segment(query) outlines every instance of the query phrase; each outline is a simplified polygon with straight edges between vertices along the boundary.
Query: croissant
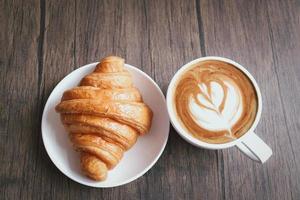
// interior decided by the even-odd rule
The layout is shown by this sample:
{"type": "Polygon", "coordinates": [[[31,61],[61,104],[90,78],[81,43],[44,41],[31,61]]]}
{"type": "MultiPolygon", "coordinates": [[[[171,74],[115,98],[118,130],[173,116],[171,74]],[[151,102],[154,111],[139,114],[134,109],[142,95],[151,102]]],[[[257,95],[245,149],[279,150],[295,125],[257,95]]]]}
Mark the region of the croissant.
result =
{"type": "Polygon", "coordinates": [[[84,174],[92,179],[100,181],[105,180],[107,176],[108,170],[113,169],[120,161],[125,151],[131,148],[137,140],[138,136],[147,133],[150,129],[152,117],[152,111],[143,101],[142,97],[137,88],[134,87],[130,73],[124,69],[124,59],[114,56],[110,56],[101,60],[93,72],[82,79],[78,87],[73,88],[64,92],[62,96],[61,101],[55,108],[59,114],[60,112],[61,120],[65,128],[69,133],[69,137],[75,149],[80,152],[80,158],[81,168],[84,174]]]}

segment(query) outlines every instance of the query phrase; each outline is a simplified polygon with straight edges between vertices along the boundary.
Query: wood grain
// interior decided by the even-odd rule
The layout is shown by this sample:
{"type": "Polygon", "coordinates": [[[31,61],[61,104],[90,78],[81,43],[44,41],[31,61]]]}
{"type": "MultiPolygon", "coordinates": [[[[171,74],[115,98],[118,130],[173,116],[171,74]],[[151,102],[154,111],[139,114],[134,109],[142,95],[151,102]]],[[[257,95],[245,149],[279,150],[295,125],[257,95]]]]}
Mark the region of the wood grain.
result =
{"type": "MultiPolygon", "coordinates": [[[[293,199],[296,199],[300,197],[300,156],[300,145],[299,147],[300,139],[299,130],[300,124],[300,120],[298,116],[300,111],[300,90],[299,86],[300,82],[300,59],[299,55],[300,43],[300,1],[288,1],[284,3],[279,1],[277,2],[267,4],[267,13],[268,25],[273,57],[274,70],[278,81],[277,86],[280,92],[280,102],[283,109],[283,116],[286,127],[283,133],[288,138],[285,145],[289,146],[288,151],[289,156],[285,158],[286,164],[289,170],[289,176],[290,194],[293,199]],[[277,21],[271,20],[278,17],[277,21]],[[274,12],[277,10],[281,10],[281,12],[274,12]]],[[[282,171],[282,175],[287,177],[287,173],[282,171]]],[[[286,154],[281,153],[284,158],[286,154]]]]}
{"type": "MultiPolygon", "coordinates": [[[[235,149],[225,150],[217,156],[223,157],[224,163],[224,174],[223,185],[225,192],[225,199],[297,199],[299,196],[299,175],[298,167],[295,162],[300,159],[293,155],[296,147],[290,144],[290,137],[293,137],[294,142],[299,142],[299,138],[295,130],[292,134],[289,130],[291,125],[286,123],[285,115],[286,109],[282,103],[283,90],[279,87],[279,83],[284,84],[278,74],[278,70],[294,72],[297,61],[290,55],[284,58],[288,65],[287,67],[284,63],[278,64],[274,58],[279,50],[275,51],[273,45],[282,42],[286,45],[295,42],[285,40],[286,34],[283,34],[274,40],[274,31],[272,31],[270,21],[279,26],[284,25],[277,22],[279,16],[275,16],[270,17],[268,13],[269,6],[275,4],[264,1],[227,1],[225,2],[215,1],[200,2],[204,28],[205,48],[208,55],[219,55],[231,58],[237,61],[243,65],[253,74],[261,88],[263,99],[263,112],[261,121],[256,129],[257,133],[273,150],[273,155],[267,163],[263,165],[257,164],[250,160],[235,149]]],[[[299,92],[293,91],[293,97],[299,100],[299,92]]],[[[285,7],[281,8],[271,9],[278,14],[278,10],[284,11],[285,7]]],[[[287,77],[296,79],[297,75],[287,77]]],[[[297,119],[295,114],[291,118],[297,119]]],[[[290,108],[294,105],[285,105],[290,108]]],[[[299,27],[299,25],[294,24],[294,27],[299,27]]],[[[293,98],[289,94],[288,98],[293,98]]],[[[292,11],[289,9],[284,12],[292,11]]],[[[290,102],[288,99],[284,101],[290,102]]]]}
{"type": "MultiPolygon", "coordinates": [[[[41,17],[41,26],[40,37],[44,38],[40,50],[42,53],[42,57],[40,63],[40,69],[41,73],[40,75],[41,83],[39,88],[42,106],[45,104],[48,97],[55,86],[64,76],[72,71],[75,67],[75,61],[74,57],[75,47],[75,36],[74,32],[75,20],[75,4],[71,1],[61,1],[57,2],[51,1],[41,1],[42,6],[41,17]]],[[[26,191],[31,194],[30,199],[38,198],[39,199],[47,198],[54,199],[69,199],[69,187],[70,181],[66,176],[61,177],[62,173],[58,170],[56,168],[49,159],[45,151],[41,140],[39,140],[39,150],[36,155],[39,166],[35,173],[35,177],[44,177],[42,178],[37,178],[32,181],[32,186],[30,185],[26,191]],[[33,190],[29,188],[34,188],[33,190]]]]}
{"type": "Polygon", "coordinates": [[[1,37],[0,70],[1,86],[0,106],[1,110],[0,125],[0,164],[0,189],[1,199],[12,199],[27,198],[26,187],[28,183],[28,179],[34,178],[34,172],[37,168],[36,154],[38,150],[36,143],[39,139],[39,127],[40,119],[35,115],[39,115],[42,106],[39,102],[38,87],[39,89],[39,62],[38,51],[40,42],[39,33],[40,7],[39,2],[33,1],[1,1],[0,11],[1,19],[1,37]]]}
{"type": "Polygon", "coordinates": [[[0,93],[0,199],[235,199],[300,199],[300,138],[299,133],[300,91],[299,87],[300,77],[300,3],[296,0],[251,1],[183,0],[129,0],[53,1],[47,0],[33,1],[9,1],[1,0],[0,6],[0,93]],[[234,148],[218,151],[203,150],[190,145],[180,138],[172,127],[168,143],[162,156],[152,169],[139,179],[123,186],[109,189],[100,189],[85,187],[69,179],[58,170],[50,160],[44,148],[41,137],[40,126],[42,111],[48,97],[55,86],[61,79],[73,70],[85,64],[98,61],[101,57],[114,54],[124,57],[128,63],[140,68],[154,79],[165,93],[172,76],[185,63],[201,56],[214,55],[229,57],[245,66],[255,77],[260,87],[263,97],[263,112],[261,121],[255,131],[273,150],[273,156],[263,165],[253,162],[234,148]]]}
{"type": "MultiPolygon", "coordinates": [[[[199,43],[198,26],[195,6],[194,1],[187,5],[185,1],[178,1],[176,5],[171,2],[154,1],[152,2],[130,1],[122,2],[118,3],[113,1],[101,3],[95,1],[90,5],[86,5],[85,2],[77,2],[77,12],[76,23],[76,33],[78,36],[76,42],[76,55],[79,65],[87,63],[110,54],[116,54],[125,58],[127,63],[131,64],[140,68],[154,78],[163,89],[165,93],[166,87],[173,74],[181,65],[190,60],[200,56],[200,52],[199,43]],[[104,16],[111,16],[102,20],[95,21],[93,25],[86,22],[87,18],[90,23],[95,19],[99,19],[104,16]],[[176,40],[186,51],[179,51],[178,44],[171,42],[176,40]],[[189,22],[181,26],[177,26],[178,22],[183,20],[189,22]],[[189,10],[193,10],[193,18],[190,18],[189,10]],[[92,31],[90,26],[94,26],[92,31]],[[109,7],[114,9],[107,9],[109,7]]],[[[117,199],[124,198],[123,194],[127,194],[131,199],[150,198],[167,199],[179,197],[179,198],[206,197],[217,198],[218,193],[206,193],[205,191],[211,188],[205,187],[207,180],[213,184],[218,183],[217,173],[216,156],[215,152],[208,152],[201,150],[197,150],[180,139],[172,129],[170,136],[170,143],[162,157],[152,170],[144,176],[136,181],[120,188],[106,190],[102,197],[110,199],[117,198],[117,199]],[[189,172],[190,167],[198,168],[198,163],[202,163],[205,170],[197,171],[196,173],[206,178],[202,179],[198,179],[189,172]],[[188,163],[185,159],[187,157],[192,157],[188,163]],[[178,157],[174,160],[174,151],[178,157]],[[204,185],[201,189],[197,186],[204,185]],[[180,185],[187,185],[184,188],[180,185]],[[180,171],[175,169],[179,167],[180,171]],[[153,184],[157,182],[161,184],[153,184]]],[[[97,191],[91,190],[92,194],[97,191]]],[[[73,192],[77,196],[76,190],[73,192]]]]}

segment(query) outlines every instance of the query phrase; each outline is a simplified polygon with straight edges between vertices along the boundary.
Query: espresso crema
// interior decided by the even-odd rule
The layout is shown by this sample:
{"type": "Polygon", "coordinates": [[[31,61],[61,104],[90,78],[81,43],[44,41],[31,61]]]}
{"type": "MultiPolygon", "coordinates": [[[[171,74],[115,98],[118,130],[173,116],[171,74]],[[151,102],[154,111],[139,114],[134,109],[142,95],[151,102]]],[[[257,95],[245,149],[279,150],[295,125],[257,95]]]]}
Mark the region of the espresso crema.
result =
{"type": "Polygon", "coordinates": [[[177,116],[184,127],[196,138],[209,143],[226,143],[238,138],[248,131],[254,121],[256,116],[258,103],[255,89],[248,77],[243,72],[232,65],[221,61],[204,61],[193,65],[185,72],[181,76],[176,85],[174,99],[177,116]]]}

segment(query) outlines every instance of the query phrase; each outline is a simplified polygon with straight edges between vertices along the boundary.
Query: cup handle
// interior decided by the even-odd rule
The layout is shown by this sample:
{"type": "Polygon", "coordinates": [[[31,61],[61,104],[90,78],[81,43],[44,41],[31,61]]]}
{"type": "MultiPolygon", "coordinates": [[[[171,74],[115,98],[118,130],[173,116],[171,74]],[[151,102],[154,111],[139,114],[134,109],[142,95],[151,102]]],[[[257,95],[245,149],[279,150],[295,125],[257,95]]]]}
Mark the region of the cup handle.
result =
{"type": "Polygon", "coordinates": [[[238,149],[252,159],[258,162],[263,163],[272,155],[272,151],[270,147],[261,139],[253,132],[248,134],[247,135],[247,136],[241,141],[236,145],[238,149]]]}

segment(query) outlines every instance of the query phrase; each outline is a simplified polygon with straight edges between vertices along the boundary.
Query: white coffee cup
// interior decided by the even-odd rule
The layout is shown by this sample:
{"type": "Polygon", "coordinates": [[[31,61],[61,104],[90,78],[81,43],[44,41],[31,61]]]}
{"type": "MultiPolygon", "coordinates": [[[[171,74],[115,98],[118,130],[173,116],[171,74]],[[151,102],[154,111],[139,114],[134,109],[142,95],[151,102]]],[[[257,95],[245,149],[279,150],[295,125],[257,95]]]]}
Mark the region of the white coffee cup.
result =
{"type": "Polygon", "coordinates": [[[227,148],[235,146],[245,154],[254,160],[263,163],[272,155],[272,151],[270,147],[254,133],[254,129],[255,129],[261,117],[262,107],[262,99],[260,90],[253,76],[242,66],[236,62],[226,58],[220,57],[211,56],[199,58],[190,62],[186,64],[178,70],[172,79],[169,85],[167,93],[167,107],[171,122],[173,126],[177,131],[181,137],[191,144],[202,148],[214,150],[227,148]],[[176,87],[177,80],[181,77],[184,72],[195,64],[202,61],[208,61],[206,60],[218,61],[222,61],[230,64],[241,70],[251,81],[255,88],[257,96],[258,102],[258,107],[256,117],[250,129],[243,135],[237,139],[226,143],[218,144],[214,144],[205,142],[195,138],[184,128],[182,126],[177,116],[174,104],[174,95],[176,87]]]}

